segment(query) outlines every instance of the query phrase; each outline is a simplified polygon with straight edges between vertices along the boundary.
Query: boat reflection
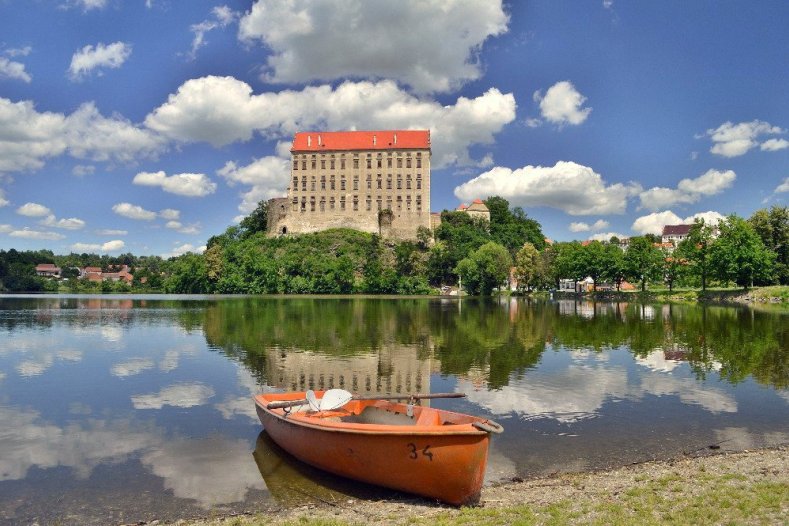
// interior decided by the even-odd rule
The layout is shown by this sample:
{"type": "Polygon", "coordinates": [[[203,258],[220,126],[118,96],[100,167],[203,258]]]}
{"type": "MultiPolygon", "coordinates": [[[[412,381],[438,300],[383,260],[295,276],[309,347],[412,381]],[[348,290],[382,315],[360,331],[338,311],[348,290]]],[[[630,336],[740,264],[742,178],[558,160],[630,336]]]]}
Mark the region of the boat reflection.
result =
{"type": "Polygon", "coordinates": [[[334,475],[303,463],[285,451],[273,441],[266,431],[262,431],[258,436],[253,456],[272,498],[280,505],[286,507],[301,505],[308,503],[339,504],[349,499],[377,500],[397,498],[403,494],[387,489],[362,483],[334,475]]]}

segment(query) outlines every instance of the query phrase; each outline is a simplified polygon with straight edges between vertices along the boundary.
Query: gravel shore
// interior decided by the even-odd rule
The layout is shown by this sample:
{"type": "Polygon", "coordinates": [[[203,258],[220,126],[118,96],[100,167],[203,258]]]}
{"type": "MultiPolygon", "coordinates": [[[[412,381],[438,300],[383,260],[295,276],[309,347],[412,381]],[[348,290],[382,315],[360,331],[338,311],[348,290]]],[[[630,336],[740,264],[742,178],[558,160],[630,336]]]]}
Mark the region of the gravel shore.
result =
{"type": "Polygon", "coordinates": [[[457,509],[415,498],[390,501],[370,501],[348,500],[316,502],[301,507],[254,515],[177,521],[179,526],[217,526],[267,524],[492,524],[723,524],[789,524],[789,447],[785,445],[776,448],[643,463],[606,471],[563,474],[523,481],[518,480],[484,489],[479,507],[457,509]]]}

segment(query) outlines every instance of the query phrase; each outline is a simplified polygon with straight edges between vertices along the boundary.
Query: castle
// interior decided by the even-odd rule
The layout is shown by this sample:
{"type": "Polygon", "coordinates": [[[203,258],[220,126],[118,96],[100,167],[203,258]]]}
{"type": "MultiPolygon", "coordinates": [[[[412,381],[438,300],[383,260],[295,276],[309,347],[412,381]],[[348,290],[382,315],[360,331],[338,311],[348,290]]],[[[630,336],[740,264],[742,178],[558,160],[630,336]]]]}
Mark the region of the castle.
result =
{"type": "Polygon", "coordinates": [[[331,228],[349,228],[399,239],[414,239],[420,226],[430,229],[430,132],[426,130],[387,130],[381,131],[296,132],[291,149],[291,175],[287,198],[276,198],[269,201],[268,235],[315,232],[331,228]]]}

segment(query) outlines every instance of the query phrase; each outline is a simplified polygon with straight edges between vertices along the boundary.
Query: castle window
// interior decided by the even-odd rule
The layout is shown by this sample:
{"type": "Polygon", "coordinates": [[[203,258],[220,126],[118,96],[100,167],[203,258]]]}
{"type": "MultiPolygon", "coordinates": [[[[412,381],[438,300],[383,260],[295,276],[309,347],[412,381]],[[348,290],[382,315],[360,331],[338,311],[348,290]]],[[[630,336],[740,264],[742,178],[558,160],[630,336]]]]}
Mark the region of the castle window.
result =
{"type": "Polygon", "coordinates": [[[316,187],[316,180],[315,176],[312,176],[311,179],[311,185],[310,189],[313,191],[315,191],[316,187]]]}
{"type": "Polygon", "coordinates": [[[315,202],[315,198],[314,196],[310,198],[310,211],[314,212],[316,203],[315,202]]]}
{"type": "Polygon", "coordinates": [[[345,196],[341,196],[343,197],[340,197],[340,208],[341,210],[345,210],[346,199],[345,196]]]}
{"type": "Polygon", "coordinates": [[[322,170],[326,168],[326,163],[325,159],[321,159],[320,164],[321,162],[321,168],[322,170]]]}
{"type": "Polygon", "coordinates": [[[358,169],[359,167],[359,161],[358,156],[355,156],[353,160],[353,167],[354,169],[358,169]]]}
{"type": "Polygon", "coordinates": [[[391,153],[390,155],[387,159],[387,168],[392,168],[392,162],[391,153]]]}
{"type": "Polygon", "coordinates": [[[305,212],[306,210],[306,197],[302,197],[301,206],[301,212],[305,212]]]}
{"type": "Polygon", "coordinates": [[[354,195],[353,198],[353,209],[354,211],[358,211],[358,196],[354,195]]]}
{"type": "Polygon", "coordinates": [[[377,160],[377,168],[382,168],[382,158],[379,156],[377,160]]]}
{"type": "Polygon", "coordinates": [[[412,181],[411,176],[409,173],[406,178],[406,189],[411,189],[411,185],[412,181]]]}
{"type": "Polygon", "coordinates": [[[416,181],[416,189],[418,189],[418,190],[422,188],[422,181],[421,174],[417,174],[416,181]]]}
{"type": "Polygon", "coordinates": [[[294,177],[292,187],[294,191],[298,190],[298,178],[296,177],[294,177]]]}
{"type": "Polygon", "coordinates": [[[320,202],[320,211],[323,212],[325,211],[325,197],[321,197],[320,202]]]}
{"type": "Polygon", "coordinates": [[[341,157],[340,164],[340,168],[343,170],[345,170],[346,166],[346,161],[344,153],[341,157]]]}
{"type": "Polygon", "coordinates": [[[377,189],[382,189],[382,183],[381,174],[378,174],[377,181],[377,189]]]}
{"type": "Polygon", "coordinates": [[[397,190],[402,189],[402,176],[399,174],[398,173],[397,180],[397,190]]]}
{"type": "Polygon", "coordinates": [[[298,170],[298,162],[295,158],[293,161],[293,170],[298,170]]]}
{"type": "Polygon", "coordinates": [[[372,160],[368,153],[368,157],[366,160],[366,165],[367,169],[371,169],[372,165],[372,160]]]}
{"type": "Polygon", "coordinates": [[[416,168],[421,168],[422,164],[421,152],[419,152],[418,154],[417,152],[416,164],[416,168]]]}
{"type": "Polygon", "coordinates": [[[307,168],[307,163],[306,159],[303,159],[302,162],[302,170],[306,170],[307,168]]]}
{"type": "Polygon", "coordinates": [[[335,177],[336,176],[332,175],[330,177],[330,190],[335,190],[335,177]]]}
{"type": "Polygon", "coordinates": [[[327,176],[323,175],[321,177],[321,190],[325,190],[326,188],[326,177],[327,176]]]}
{"type": "Polygon", "coordinates": [[[402,168],[402,158],[399,157],[397,160],[397,168],[402,168]]]}
{"type": "Polygon", "coordinates": [[[340,190],[343,191],[346,189],[346,183],[345,176],[341,176],[340,185],[340,190]]]}
{"type": "Polygon", "coordinates": [[[302,191],[306,191],[307,187],[307,178],[308,177],[304,176],[302,178],[302,191]]]}
{"type": "Polygon", "coordinates": [[[411,168],[411,160],[410,153],[409,155],[406,159],[406,168],[411,168]]]}
{"type": "Polygon", "coordinates": [[[422,205],[421,197],[422,196],[418,195],[416,197],[416,203],[417,211],[421,211],[422,205]]]}
{"type": "Polygon", "coordinates": [[[396,199],[397,203],[397,210],[400,211],[402,210],[402,196],[400,196],[398,195],[396,199]]]}
{"type": "Polygon", "coordinates": [[[390,210],[392,209],[392,201],[391,196],[388,196],[387,199],[387,203],[386,208],[390,210]]]}
{"type": "Polygon", "coordinates": [[[378,196],[377,199],[377,208],[379,212],[382,208],[382,200],[381,196],[378,196]]]}
{"type": "Polygon", "coordinates": [[[353,190],[358,190],[359,182],[359,176],[357,175],[354,176],[353,185],[353,190]]]}
{"type": "Polygon", "coordinates": [[[411,211],[411,197],[409,194],[406,198],[406,206],[407,210],[411,211]]]}
{"type": "Polygon", "coordinates": [[[296,197],[295,196],[292,200],[292,209],[295,213],[298,209],[298,198],[296,197]]]}
{"type": "Polygon", "coordinates": [[[371,196],[368,195],[366,201],[366,210],[369,211],[371,210],[372,201],[371,196]]]}
{"type": "Polygon", "coordinates": [[[387,189],[390,190],[392,189],[392,180],[391,175],[388,175],[387,180],[387,189]]]}
{"type": "Polygon", "coordinates": [[[371,188],[372,178],[371,174],[368,174],[367,177],[367,189],[370,190],[371,188]]]}
{"type": "Polygon", "coordinates": [[[311,161],[311,167],[312,169],[316,169],[316,157],[317,156],[313,155],[311,161]]]}
{"type": "Polygon", "coordinates": [[[333,170],[335,169],[335,159],[332,157],[330,160],[330,169],[333,170]]]}
{"type": "Polygon", "coordinates": [[[330,206],[330,210],[334,210],[335,208],[335,197],[330,197],[330,202],[329,200],[330,206]]]}

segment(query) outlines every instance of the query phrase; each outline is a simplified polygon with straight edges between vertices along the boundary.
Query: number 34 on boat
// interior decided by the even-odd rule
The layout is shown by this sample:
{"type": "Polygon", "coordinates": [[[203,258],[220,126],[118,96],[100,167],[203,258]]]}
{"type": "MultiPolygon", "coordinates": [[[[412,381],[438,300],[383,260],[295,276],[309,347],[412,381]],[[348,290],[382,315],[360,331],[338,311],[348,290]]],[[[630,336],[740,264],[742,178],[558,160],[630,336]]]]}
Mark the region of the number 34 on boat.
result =
{"type": "Polygon", "coordinates": [[[502,427],[492,420],[414,404],[420,399],[464,397],[462,393],[415,394],[398,397],[356,396],[339,388],[323,392],[264,393],[255,397],[257,414],[266,431],[277,444],[303,462],[338,475],[438,500],[455,505],[473,504],[478,501],[484,477],[491,434],[502,432],[502,427]]]}

